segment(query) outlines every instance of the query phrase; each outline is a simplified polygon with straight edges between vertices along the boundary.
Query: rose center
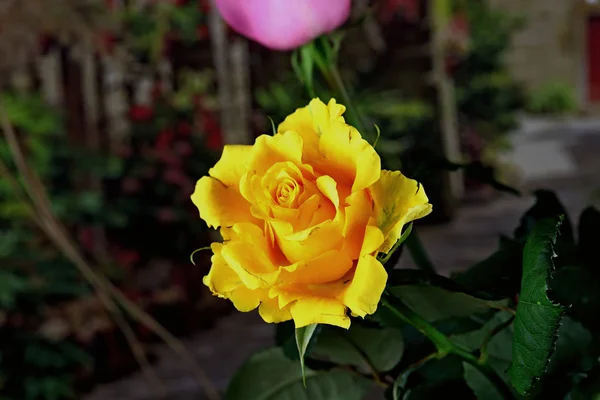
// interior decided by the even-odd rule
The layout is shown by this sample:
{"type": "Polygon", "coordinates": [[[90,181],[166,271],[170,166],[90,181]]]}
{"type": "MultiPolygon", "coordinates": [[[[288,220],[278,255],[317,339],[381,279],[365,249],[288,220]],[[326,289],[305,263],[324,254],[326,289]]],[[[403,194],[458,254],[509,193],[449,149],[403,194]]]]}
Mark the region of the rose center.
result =
{"type": "Polygon", "coordinates": [[[278,184],[275,193],[274,199],[276,203],[282,206],[291,206],[294,201],[297,197],[299,190],[299,186],[296,181],[290,178],[283,178],[278,184]]]}
{"type": "Polygon", "coordinates": [[[304,191],[304,184],[302,174],[294,164],[287,162],[274,164],[263,178],[263,182],[265,193],[273,204],[286,208],[297,208],[300,197],[304,191]]]}

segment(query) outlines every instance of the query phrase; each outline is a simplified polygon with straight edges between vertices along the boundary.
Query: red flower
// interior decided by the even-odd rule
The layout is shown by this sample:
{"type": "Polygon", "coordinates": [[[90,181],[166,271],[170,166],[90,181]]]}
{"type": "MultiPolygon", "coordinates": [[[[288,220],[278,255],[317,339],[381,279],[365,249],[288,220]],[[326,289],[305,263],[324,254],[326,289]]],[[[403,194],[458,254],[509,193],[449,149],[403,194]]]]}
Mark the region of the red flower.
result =
{"type": "Polygon", "coordinates": [[[172,222],[176,220],[176,215],[173,210],[166,208],[162,208],[157,211],[156,216],[159,221],[164,222],[172,222]]]}
{"type": "Polygon", "coordinates": [[[116,261],[120,264],[127,267],[131,266],[138,262],[140,258],[140,256],[138,252],[134,250],[120,250],[116,252],[116,261]]]}
{"type": "Polygon", "coordinates": [[[93,230],[89,228],[81,228],[78,233],[79,241],[84,249],[89,250],[93,249],[94,247],[94,237],[93,230]]]}
{"type": "Polygon", "coordinates": [[[163,91],[161,82],[155,82],[152,88],[151,93],[151,97],[153,101],[155,101],[161,97],[163,91]]]}
{"type": "Polygon", "coordinates": [[[128,114],[129,119],[135,122],[144,122],[148,121],[152,119],[154,114],[153,109],[147,106],[143,105],[134,105],[130,107],[128,114]]]}
{"type": "Polygon", "coordinates": [[[113,53],[116,46],[117,40],[116,36],[113,33],[109,32],[100,32],[98,40],[101,51],[103,51],[109,54],[113,53]]]}
{"type": "Polygon", "coordinates": [[[186,142],[181,141],[177,143],[176,143],[174,147],[175,152],[180,155],[184,157],[189,156],[193,153],[193,149],[191,145],[190,144],[186,142]]]}
{"type": "Polygon", "coordinates": [[[178,133],[182,136],[187,137],[191,134],[192,130],[192,128],[191,124],[186,121],[181,121],[178,125],[177,129],[178,133]]]}
{"type": "Polygon", "coordinates": [[[412,22],[418,22],[420,15],[420,0],[387,0],[381,8],[380,11],[380,18],[386,22],[387,22],[393,17],[396,12],[400,11],[406,20],[412,22]]]}
{"type": "Polygon", "coordinates": [[[44,34],[39,37],[39,48],[41,53],[44,54],[49,51],[53,44],[54,44],[54,40],[51,36],[44,34]]]}
{"type": "Polygon", "coordinates": [[[131,194],[137,192],[141,189],[141,186],[140,181],[134,178],[125,178],[122,182],[121,184],[123,192],[126,193],[131,194]]]}
{"type": "Polygon", "coordinates": [[[196,28],[198,39],[202,40],[207,38],[209,34],[208,27],[205,25],[201,25],[196,28]]]}
{"type": "Polygon", "coordinates": [[[159,133],[156,140],[155,144],[155,148],[158,150],[163,150],[167,148],[171,145],[174,138],[174,132],[172,129],[168,128],[159,133]]]}
{"type": "Polygon", "coordinates": [[[211,7],[210,0],[199,0],[199,6],[201,10],[202,11],[206,14],[208,14],[210,11],[211,7]]]}
{"type": "Polygon", "coordinates": [[[201,111],[202,119],[203,129],[206,135],[206,144],[209,148],[214,149],[219,149],[223,145],[222,140],[222,136],[220,126],[217,120],[211,112],[204,110],[201,111]]]}

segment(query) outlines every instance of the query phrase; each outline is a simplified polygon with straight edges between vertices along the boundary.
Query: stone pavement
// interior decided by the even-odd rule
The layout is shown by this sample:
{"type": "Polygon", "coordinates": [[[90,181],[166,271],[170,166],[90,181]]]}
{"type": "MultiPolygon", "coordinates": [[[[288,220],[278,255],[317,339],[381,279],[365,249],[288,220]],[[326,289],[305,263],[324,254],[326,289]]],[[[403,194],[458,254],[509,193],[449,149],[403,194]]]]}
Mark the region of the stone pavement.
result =
{"type": "MultiPolygon", "coordinates": [[[[503,159],[518,168],[522,179],[518,187],[528,194],[532,189],[542,187],[555,190],[569,211],[572,220],[576,220],[584,207],[594,201],[594,192],[600,190],[600,120],[564,120],[560,121],[525,119],[521,129],[513,135],[514,150],[503,159]]],[[[510,234],[517,225],[521,214],[534,202],[529,194],[519,198],[502,194],[490,201],[464,203],[454,221],[444,225],[419,227],[419,234],[434,263],[440,272],[445,274],[465,268],[488,255],[496,249],[499,234],[510,234]]],[[[253,351],[273,345],[273,326],[263,323],[255,313],[233,313],[219,321],[213,329],[199,333],[192,338],[184,341],[191,353],[206,372],[216,387],[223,391],[234,372],[253,351]]],[[[155,367],[156,372],[168,389],[167,400],[200,400],[205,398],[183,362],[163,346],[157,346],[159,360],[155,367]]],[[[152,400],[158,398],[139,372],[122,380],[97,387],[85,400],[152,400]]],[[[411,260],[406,255],[401,261],[401,267],[411,267],[411,260]]],[[[381,398],[374,394],[373,399],[381,398]]]]}

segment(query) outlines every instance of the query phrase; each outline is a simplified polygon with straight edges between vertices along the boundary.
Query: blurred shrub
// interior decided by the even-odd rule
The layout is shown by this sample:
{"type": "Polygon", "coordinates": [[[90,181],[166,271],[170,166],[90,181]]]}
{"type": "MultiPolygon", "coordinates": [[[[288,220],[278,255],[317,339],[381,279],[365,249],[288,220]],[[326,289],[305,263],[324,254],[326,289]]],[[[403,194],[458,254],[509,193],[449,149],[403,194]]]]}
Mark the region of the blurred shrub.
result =
{"type": "Polygon", "coordinates": [[[123,248],[138,255],[137,265],[143,265],[153,258],[162,258],[182,264],[188,262],[190,253],[201,244],[208,230],[205,223],[197,217],[197,211],[190,200],[197,179],[208,173],[208,169],[216,162],[220,146],[221,135],[216,116],[207,105],[210,101],[196,94],[178,93],[171,95],[159,95],[151,106],[135,105],[130,109],[131,135],[127,145],[120,149],[123,166],[122,175],[106,180],[107,194],[110,198],[111,208],[125,216],[125,224],[108,228],[109,239],[123,248]]]}
{"type": "Polygon", "coordinates": [[[376,93],[365,93],[357,97],[357,106],[364,114],[370,118],[369,124],[376,124],[382,132],[377,145],[377,150],[381,157],[383,166],[389,169],[401,169],[400,155],[410,147],[414,138],[426,133],[433,121],[434,113],[433,106],[420,100],[408,99],[397,90],[390,90],[376,93]]]}
{"type": "MultiPolygon", "coordinates": [[[[113,279],[120,280],[132,276],[125,272],[142,266],[155,259],[164,259],[175,265],[189,264],[189,253],[203,244],[207,229],[190,200],[196,180],[207,173],[216,160],[221,138],[218,123],[210,108],[211,99],[198,95],[210,80],[189,73],[184,75],[183,90],[168,95],[158,93],[152,106],[133,105],[129,114],[132,124],[128,146],[121,148],[118,156],[90,151],[70,145],[63,131],[63,120],[56,110],[46,105],[37,94],[2,93],[6,109],[17,130],[29,164],[44,180],[55,215],[78,235],[83,251],[90,256],[95,253],[91,227],[105,227],[110,258],[102,267],[113,279]],[[87,184],[92,178],[104,184],[106,190],[93,190],[87,184]]],[[[0,392],[5,399],[74,399],[74,383],[81,368],[91,363],[79,334],[46,312],[90,297],[90,289],[73,265],[51,246],[33,222],[31,211],[8,179],[0,179],[0,260],[3,266],[0,277],[0,392]],[[55,323],[61,326],[58,333],[43,327],[55,323]]],[[[0,138],[0,157],[14,175],[18,177],[7,143],[0,138]]]]}
{"type": "Polygon", "coordinates": [[[520,86],[509,73],[506,67],[504,58],[510,47],[513,34],[524,25],[524,19],[499,9],[492,9],[487,1],[467,0],[464,4],[470,32],[470,43],[469,52],[456,67],[454,77],[459,112],[464,123],[474,126],[476,130],[484,139],[493,141],[498,135],[502,135],[517,127],[517,113],[525,107],[525,97],[520,86]]]}
{"type": "MultiPolygon", "coordinates": [[[[385,168],[399,168],[399,155],[411,145],[411,138],[417,136],[430,126],[434,113],[433,107],[423,101],[405,98],[399,90],[390,90],[378,92],[374,92],[368,88],[354,88],[357,92],[353,97],[356,106],[364,116],[369,118],[367,127],[376,130],[375,125],[379,128],[381,135],[378,142],[377,148],[385,168]]],[[[255,98],[263,113],[274,121],[275,127],[289,114],[289,110],[293,110],[306,105],[310,100],[303,85],[297,80],[293,74],[287,74],[283,80],[273,81],[267,86],[256,91],[255,98]]],[[[317,91],[325,102],[331,96],[328,90],[323,87],[317,85],[317,91]]]]}
{"type": "MultiPolygon", "coordinates": [[[[33,223],[30,211],[14,187],[7,179],[0,179],[0,261],[3,265],[0,276],[0,391],[3,399],[25,400],[68,399],[76,397],[73,386],[77,372],[92,361],[66,330],[51,334],[41,328],[47,321],[45,310],[89,293],[89,288],[69,262],[50,245],[33,223]]],[[[69,153],[65,150],[54,152],[65,141],[61,131],[62,123],[59,113],[47,106],[37,95],[3,93],[2,98],[7,112],[19,134],[31,165],[49,185],[52,200],[59,215],[70,219],[92,217],[99,211],[95,206],[95,201],[84,195],[74,195],[70,196],[59,188],[64,187],[64,169],[70,166],[61,163],[69,153]]],[[[0,138],[0,158],[15,174],[7,143],[0,138]]]]}
{"type": "Polygon", "coordinates": [[[570,113],[576,111],[578,106],[574,90],[570,85],[562,82],[550,82],[531,92],[527,104],[527,111],[536,114],[551,114],[558,115],[570,113]]]}

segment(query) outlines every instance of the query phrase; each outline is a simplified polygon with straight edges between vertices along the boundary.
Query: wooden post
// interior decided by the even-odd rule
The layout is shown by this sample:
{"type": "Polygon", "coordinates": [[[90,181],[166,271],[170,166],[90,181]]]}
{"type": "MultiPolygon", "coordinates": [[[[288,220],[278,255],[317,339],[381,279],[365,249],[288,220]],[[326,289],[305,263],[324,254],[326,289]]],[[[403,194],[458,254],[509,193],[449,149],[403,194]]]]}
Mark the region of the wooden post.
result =
{"type": "Polygon", "coordinates": [[[250,144],[252,140],[249,129],[249,112],[250,104],[249,93],[248,48],[245,39],[237,38],[231,45],[227,37],[226,27],[214,4],[211,8],[208,22],[211,41],[213,62],[217,75],[217,82],[219,97],[220,121],[225,143],[250,144]]]}
{"type": "MultiPolygon", "coordinates": [[[[453,85],[445,70],[445,51],[444,47],[445,31],[449,18],[447,12],[449,8],[448,0],[427,0],[427,20],[430,31],[431,78],[437,106],[438,130],[431,135],[429,145],[440,154],[451,161],[455,162],[460,161],[460,144],[457,125],[457,112],[453,85]]],[[[458,200],[462,197],[464,189],[462,176],[461,172],[452,172],[442,171],[436,179],[433,185],[428,186],[428,192],[431,196],[434,206],[433,220],[444,221],[450,220],[454,216],[458,200]]]]}

